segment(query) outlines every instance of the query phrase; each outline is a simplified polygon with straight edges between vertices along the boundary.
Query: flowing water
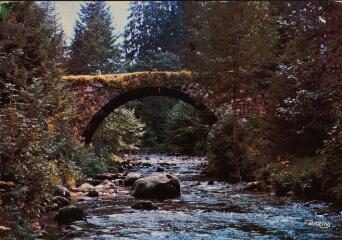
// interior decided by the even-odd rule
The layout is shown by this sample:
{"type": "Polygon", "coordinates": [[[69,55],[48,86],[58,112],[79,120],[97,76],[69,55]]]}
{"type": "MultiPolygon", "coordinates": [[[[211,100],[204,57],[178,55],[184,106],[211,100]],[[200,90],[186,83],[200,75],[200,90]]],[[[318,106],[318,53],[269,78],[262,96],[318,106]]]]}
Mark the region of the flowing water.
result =
{"type": "Polygon", "coordinates": [[[49,224],[47,228],[49,239],[137,239],[151,240],[156,239],[273,239],[342,239],[342,212],[332,212],[328,210],[327,204],[319,203],[303,206],[303,202],[289,198],[273,196],[269,193],[257,193],[245,192],[241,190],[242,184],[231,184],[220,182],[209,183],[200,175],[206,160],[201,158],[191,157],[180,157],[149,155],[145,157],[135,157],[135,163],[130,172],[138,172],[147,175],[156,174],[156,167],[161,166],[168,172],[177,175],[181,183],[181,197],[174,199],[153,201],[158,205],[159,210],[137,210],[130,208],[136,199],[129,195],[129,189],[123,186],[118,186],[116,197],[105,196],[97,198],[88,198],[77,201],[76,205],[85,209],[87,216],[85,221],[74,222],[72,227],[59,227],[51,221],[47,220],[49,224]]]}

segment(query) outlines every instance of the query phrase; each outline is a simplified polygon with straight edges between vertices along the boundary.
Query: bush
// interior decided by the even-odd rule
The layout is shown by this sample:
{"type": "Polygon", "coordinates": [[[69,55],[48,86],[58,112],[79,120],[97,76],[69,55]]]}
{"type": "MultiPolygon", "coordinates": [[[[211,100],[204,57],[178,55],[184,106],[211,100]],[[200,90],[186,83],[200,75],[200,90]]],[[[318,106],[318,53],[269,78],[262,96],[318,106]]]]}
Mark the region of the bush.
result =
{"type": "MultiPolygon", "coordinates": [[[[232,122],[232,116],[228,111],[220,121],[213,125],[208,135],[206,156],[209,162],[209,165],[207,170],[207,174],[231,181],[238,181],[239,177],[237,174],[233,156],[232,122]]],[[[238,142],[236,146],[235,153],[240,171],[242,180],[251,181],[255,179],[255,170],[261,166],[264,159],[260,150],[261,141],[260,134],[260,119],[256,116],[250,116],[245,123],[240,123],[238,131],[238,142]]]]}
{"type": "Polygon", "coordinates": [[[81,165],[82,171],[86,176],[93,176],[97,174],[103,173],[107,169],[104,163],[96,159],[90,158],[88,159],[83,160],[81,165]]]}
{"type": "Polygon", "coordinates": [[[327,198],[334,199],[338,202],[341,207],[342,205],[342,161],[341,162],[342,156],[342,137],[341,124],[338,122],[330,133],[330,140],[326,141],[324,147],[321,149],[319,158],[323,160],[322,171],[322,194],[327,198]]]}
{"type": "MultiPolygon", "coordinates": [[[[233,151],[232,128],[232,117],[230,113],[226,113],[223,118],[219,120],[216,124],[214,124],[209,132],[208,137],[207,148],[207,152],[206,156],[209,162],[209,165],[207,171],[208,174],[227,180],[236,181],[240,178],[237,175],[236,168],[233,160],[233,151]]],[[[236,155],[239,159],[236,160],[240,163],[242,158],[244,154],[243,149],[241,144],[236,145],[236,155]]],[[[239,137],[239,143],[242,143],[241,134],[239,137]]]]}
{"type": "Polygon", "coordinates": [[[208,126],[203,124],[200,116],[196,110],[192,106],[181,101],[179,101],[172,109],[169,113],[166,122],[166,136],[165,143],[168,150],[173,153],[190,154],[194,154],[201,155],[205,153],[205,142],[208,132],[208,126]]]}
{"type": "Polygon", "coordinates": [[[123,154],[126,153],[130,153],[138,150],[141,144],[141,140],[144,133],[144,126],[135,116],[134,111],[121,107],[109,115],[97,130],[93,138],[93,144],[95,152],[98,158],[107,166],[115,165],[115,160],[123,154]]]}

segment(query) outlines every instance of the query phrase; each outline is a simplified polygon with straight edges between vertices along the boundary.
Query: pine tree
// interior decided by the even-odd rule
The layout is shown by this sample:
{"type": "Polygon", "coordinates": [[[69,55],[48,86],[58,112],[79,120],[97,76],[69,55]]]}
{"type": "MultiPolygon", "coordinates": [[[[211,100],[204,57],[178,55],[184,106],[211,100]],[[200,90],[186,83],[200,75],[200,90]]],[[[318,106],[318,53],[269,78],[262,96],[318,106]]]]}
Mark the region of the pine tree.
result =
{"type": "Polygon", "coordinates": [[[74,37],[70,49],[70,57],[68,65],[68,72],[74,74],[92,74],[99,70],[103,73],[109,73],[117,71],[119,69],[120,59],[120,53],[119,48],[114,44],[118,36],[113,35],[113,30],[114,30],[109,6],[103,1],[93,1],[82,5],[79,15],[80,19],[76,21],[76,26],[74,30],[74,37]]]}
{"type": "MultiPolygon", "coordinates": [[[[165,69],[166,65],[156,65],[156,59],[160,58],[160,54],[168,52],[170,59],[174,58],[170,53],[182,58],[186,35],[186,27],[184,23],[183,6],[183,2],[171,1],[137,1],[131,2],[130,9],[131,13],[128,19],[128,23],[125,30],[124,37],[125,37],[124,46],[126,53],[126,57],[128,61],[136,65],[134,70],[159,70],[159,67],[165,69]]],[[[165,58],[165,54],[162,56],[165,58]]]]}
{"type": "Polygon", "coordinates": [[[20,87],[32,83],[33,79],[43,77],[49,74],[56,74],[52,71],[59,71],[62,65],[58,65],[63,57],[63,32],[58,24],[54,24],[55,18],[53,7],[50,3],[18,2],[13,4],[10,13],[0,23],[0,78],[0,89],[4,87],[3,83],[10,83],[20,87]]]}

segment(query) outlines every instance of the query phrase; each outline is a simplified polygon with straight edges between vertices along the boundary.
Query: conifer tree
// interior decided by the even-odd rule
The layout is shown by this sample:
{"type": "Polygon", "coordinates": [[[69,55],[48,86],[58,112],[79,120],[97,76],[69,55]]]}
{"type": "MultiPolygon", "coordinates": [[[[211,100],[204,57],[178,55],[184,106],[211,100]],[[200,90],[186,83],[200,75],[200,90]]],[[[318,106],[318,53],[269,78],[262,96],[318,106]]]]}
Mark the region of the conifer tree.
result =
{"type": "Polygon", "coordinates": [[[55,71],[59,71],[61,67],[60,63],[63,57],[63,32],[56,22],[56,18],[53,7],[50,3],[46,2],[37,3],[33,2],[16,2],[12,4],[11,12],[0,23],[0,89],[4,87],[3,83],[10,83],[19,86],[24,86],[29,83],[35,78],[43,77],[55,71]]]}
{"type": "Polygon", "coordinates": [[[95,73],[98,69],[103,73],[110,73],[118,70],[120,62],[120,52],[118,46],[114,45],[117,38],[113,33],[114,27],[113,29],[112,19],[109,6],[103,1],[92,1],[82,5],[79,15],[79,20],[76,21],[76,25],[74,31],[74,37],[70,49],[70,58],[68,64],[68,72],[75,74],[88,74],[95,73]]]}
{"type": "Polygon", "coordinates": [[[127,61],[135,63],[138,70],[156,70],[168,68],[167,64],[158,64],[158,59],[167,57],[171,60],[176,57],[182,58],[183,51],[186,41],[186,28],[184,20],[183,7],[184,3],[175,1],[137,1],[131,2],[130,9],[131,13],[128,19],[128,23],[125,30],[124,36],[125,38],[124,45],[127,61]]]}

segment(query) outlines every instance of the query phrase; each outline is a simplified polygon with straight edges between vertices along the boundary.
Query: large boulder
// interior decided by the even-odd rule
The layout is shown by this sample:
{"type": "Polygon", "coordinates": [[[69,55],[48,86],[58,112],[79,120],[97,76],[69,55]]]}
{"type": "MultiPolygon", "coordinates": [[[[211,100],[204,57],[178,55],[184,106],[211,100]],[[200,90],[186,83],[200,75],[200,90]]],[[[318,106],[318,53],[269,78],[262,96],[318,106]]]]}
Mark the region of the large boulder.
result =
{"type": "Polygon", "coordinates": [[[68,224],[74,221],[83,220],[85,216],[85,215],[82,209],[74,206],[68,206],[60,209],[55,217],[55,222],[56,220],[58,224],[68,224]]]}
{"type": "Polygon", "coordinates": [[[136,180],[132,188],[132,195],[138,198],[156,198],[163,199],[177,197],[180,195],[180,183],[177,177],[173,175],[169,174],[161,174],[157,175],[146,177],[136,180]]]}
{"type": "Polygon", "coordinates": [[[136,180],[140,179],[141,177],[142,179],[142,175],[138,173],[130,173],[125,177],[124,182],[125,186],[132,186],[136,180]]]}
{"type": "Polygon", "coordinates": [[[70,198],[70,191],[65,187],[61,185],[58,185],[58,187],[57,185],[53,195],[56,196],[60,196],[66,198],[70,198]]]}

